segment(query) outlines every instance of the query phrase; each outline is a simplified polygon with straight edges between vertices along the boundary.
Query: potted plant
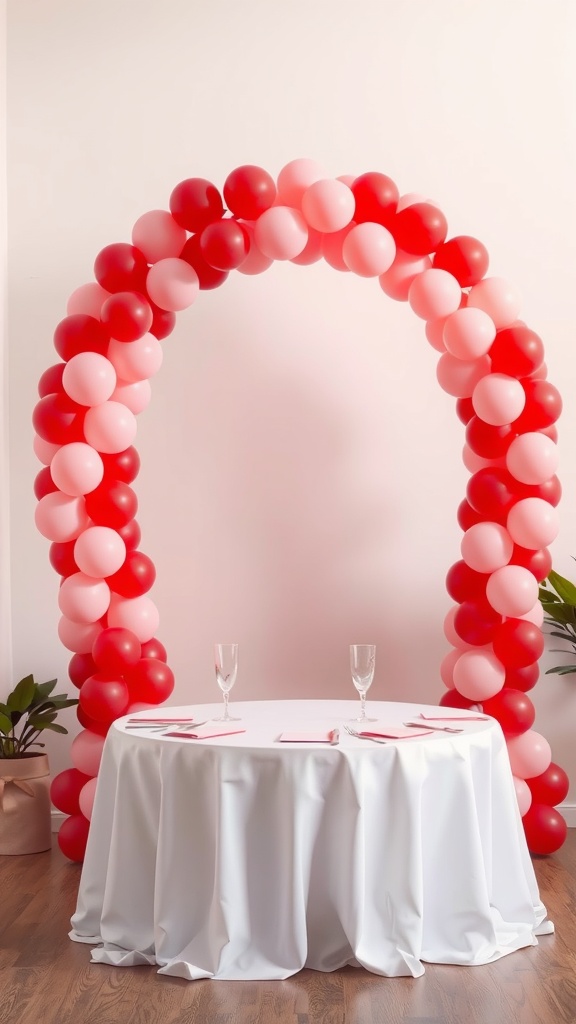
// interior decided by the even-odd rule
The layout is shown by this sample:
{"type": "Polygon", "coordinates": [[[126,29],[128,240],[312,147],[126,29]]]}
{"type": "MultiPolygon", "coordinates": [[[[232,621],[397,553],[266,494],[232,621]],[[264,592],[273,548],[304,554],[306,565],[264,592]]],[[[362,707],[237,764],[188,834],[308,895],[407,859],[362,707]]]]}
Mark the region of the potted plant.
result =
{"type": "Polygon", "coordinates": [[[69,698],[64,694],[53,695],[57,680],[37,684],[32,674],[22,678],[8,696],[5,703],[0,702],[0,855],[8,855],[43,852],[51,847],[51,829],[48,755],[31,747],[45,747],[38,737],[47,729],[64,735],[69,731],[55,720],[62,709],[78,704],[78,700],[69,698]]]}
{"type": "Polygon", "coordinates": [[[574,661],[547,669],[546,674],[555,673],[561,675],[576,673],[576,586],[555,571],[551,571],[541,585],[539,592],[539,598],[545,613],[545,623],[551,627],[549,635],[567,642],[568,647],[551,649],[553,653],[569,654],[574,661]]]}

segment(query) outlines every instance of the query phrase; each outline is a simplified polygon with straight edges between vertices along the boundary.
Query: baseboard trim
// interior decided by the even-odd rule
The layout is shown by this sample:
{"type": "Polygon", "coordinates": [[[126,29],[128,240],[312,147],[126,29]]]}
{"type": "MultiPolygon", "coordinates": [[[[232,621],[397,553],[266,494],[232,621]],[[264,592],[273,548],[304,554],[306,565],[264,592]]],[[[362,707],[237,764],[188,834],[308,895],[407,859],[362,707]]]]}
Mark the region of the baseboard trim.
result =
{"type": "Polygon", "coordinates": [[[58,833],[61,825],[66,820],[67,816],[62,812],[53,809],[51,812],[51,829],[52,833],[58,833]]]}

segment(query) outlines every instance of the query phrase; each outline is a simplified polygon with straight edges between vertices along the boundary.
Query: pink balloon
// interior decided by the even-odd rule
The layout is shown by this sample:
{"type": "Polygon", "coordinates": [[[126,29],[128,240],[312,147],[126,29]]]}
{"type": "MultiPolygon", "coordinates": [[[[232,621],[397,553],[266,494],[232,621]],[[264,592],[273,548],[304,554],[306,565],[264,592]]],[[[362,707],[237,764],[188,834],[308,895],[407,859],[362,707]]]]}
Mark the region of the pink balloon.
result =
{"type": "Polygon", "coordinates": [[[391,298],[398,301],[407,301],[410,287],[415,278],[425,270],[431,269],[432,263],[428,256],[416,257],[401,250],[397,250],[393,263],[379,278],[379,284],[383,291],[391,298]]]}
{"type": "Polygon", "coordinates": [[[80,405],[89,406],[99,405],[109,399],[116,385],[116,373],[113,365],[108,358],[96,352],[86,351],[73,356],[65,365],[62,380],[64,389],[69,396],[80,405]]]}
{"type": "Polygon", "coordinates": [[[58,622],[58,632],[59,638],[64,647],[76,653],[86,654],[91,653],[94,642],[97,637],[102,631],[102,626],[100,622],[84,623],[80,623],[74,622],[63,615],[58,622]]]}
{"type": "Polygon", "coordinates": [[[380,224],[369,222],[365,222],[353,226],[344,239],[342,253],[344,261],[351,271],[362,277],[375,277],[382,274],[392,266],[396,252],[395,242],[390,232],[380,224]]]}
{"type": "Polygon", "coordinates": [[[497,330],[510,325],[517,319],[521,306],[521,298],[519,292],[505,280],[497,277],[485,278],[472,287],[468,296],[467,306],[482,309],[493,321],[497,330]]]}
{"type": "Polygon", "coordinates": [[[490,372],[491,363],[488,354],[472,361],[464,361],[446,352],[439,359],[436,372],[438,381],[442,389],[451,395],[458,398],[471,397],[479,381],[490,372]]]}
{"type": "Polygon", "coordinates": [[[131,716],[141,711],[145,710],[156,709],[157,705],[149,703],[141,702],[134,702],[128,706],[125,712],[125,716],[131,716]]]}
{"type": "Polygon", "coordinates": [[[498,466],[503,464],[503,460],[492,460],[481,457],[471,450],[469,446],[465,444],[462,450],[462,459],[466,468],[470,473],[474,473],[483,468],[498,466]]]}
{"type": "Polygon", "coordinates": [[[532,572],[523,566],[508,564],[494,571],[490,576],[487,582],[486,595],[491,606],[502,615],[508,617],[519,617],[529,612],[534,606],[538,598],[538,583],[532,572]]]}
{"type": "Polygon", "coordinates": [[[518,379],[499,373],[490,373],[481,379],[475,387],[472,396],[472,403],[476,414],[486,423],[498,426],[509,424],[519,416],[525,405],[526,395],[521,383],[518,379]]]}
{"type": "Polygon", "coordinates": [[[107,617],[108,625],[113,627],[117,626],[131,630],[139,639],[143,643],[151,639],[156,633],[159,623],[159,615],[156,605],[148,596],[144,595],[130,599],[125,599],[113,593],[107,617]]]}
{"type": "Polygon", "coordinates": [[[532,623],[540,628],[542,626],[544,618],[544,610],[542,605],[539,600],[538,600],[528,612],[516,617],[532,623]]]}
{"type": "Polygon", "coordinates": [[[106,612],[110,603],[110,588],[104,580],[92,578],[81,571],[63,579],[59,590],[58,603],[61,611],[64,616],[74,622],[81,623],[96,623],[106,612]]]}
{"type": "Polygon", "coordinates": [[[447,613],[444,619],[443,628],[444,635],[448,641],[453,647],[458,648],[458,653],[473,646],[462,639],[456,631],[454,624],[455,616],[458,610],[458,606],[453,606],[447,613]]]}
{"type": "Polygon", "coordinates": [[[108,527],[95,525],[89,527],[80,534],[74,545],[74,559],[80,571],[88,576],[100,579],[112,575],[123,565],[126,555],[126,549],[125,542],[116,530],[108,527]]]}
{"type": "Polygon", "coordinates": [[[441,661],[440,668],[440,674],[443,682],[447,689],[453,689],[455,685],[453,675],[455,665],[459,658],[462,652],[460,649],[455,649],[448,652],[441,661]]]}
{"type": "Polygon", "coordinates": [[[528,730],[519,736],[508,739],[507,746],[513,775],[521,779],[533,778],[543,773],[550,765],[552,758],[550,744],[542,735],[533,730],[528,730]]]}
{"type": "Polygon", "coordinates": [[[308,240],[308,230],[306,222],[300,212],[286,206],[276,206],[264,211],[255,223],[254,230],[254,236],[257,247],[266,256],[274,260],[290,260],[299,255],[304,249],[308,240]]]}
{"type": "Polygon", "coordinates": [[[114,454],[124,451],[131,446],[137,431],[137,424],[134,414],[123,403],[114,401],[107,401],[99,405],[88,409],[84,421],[84,434],[89,444],[98,451],[107,454],[114,454]]]}
{"type": "Polygon", "coordinates": [[[199,281],[197,273],[190,264],[183,260],[173,257],[162,259],[151,266],[146,279],[146,286],[149,296],[155,304],[164,310],[176,312],[187,308],[194,303],[199,291],[199,281]]]}
{"type": "Polygon", "coordinates": [[[100,454],[89,445],[83,442],[72,442],[61,447],[55,454],[52,460],[50,468],[52,478],[57,487],[64,493],[71,496],[79,496],[87,494],[96,488],[102,480],[104,473],[104,465],[100,454]]]}
{"type": "Polygon", "coordinates": [[[472,360],[488,353],[496,335],[495,325],[488,315],[482,310],[466,306],[456,310],[447,317],[443,329],[443,340],[447,351],[459,359],[472,360]]]}
{"type": "Polygon", "coordinates": [[[152,210],[140,216],[134,225],[132,232],[132,244],[141,251],[150,265],[167,258],[179,257],[187,238],[187,231],[177,223],[169,212],[162,210],[152,210]]]}
{"type": "Polygon", "coordinates": [[[318,231],[326,233],[337,231],[349,224],[353,217],[355,210],[355,199],[352,190],[342,182],[335,179],[320,179],[309,186],[302,196],[301,205],[302,213],[308,225],[318,231]]]}
{"type": "Polygon", "coordinates": [[[102,287],[96,282],[89,282],[77,288],[70,296],[68,300],[66,310],[68,315],[83,314],[91,316],[98,320],[100,319],[100,314],[103,303],[110,297],[110,293],[102,287]]]}
{"type": "Polygon", "coordinates": [[[84,498],[71,496],[56,490],[42,497],[36,506],[35,513],[35,519],[36,527],[42,535],[52,542],[65,542],[73,540],[85,529],[89,521],[85,508],[84,498]]]}
{"type": "Polygon", "coordinates": [[[513,539],[504,526],[494,522],[480,522],[472,526],[465,532],[461,542],[461,553],[464,560],[471,568],[481,573],[491,573],[509,563],[513,550],[513,539]]]}
{"type": "Polygon", "coordinates": [[[514,776],[513,778],[516,796],[521,817],[525,815],[531,806],[532,798],[531,790],[525,780],[514,776]]]}
{"type": "Polygon", "coordinates": [[[408,301],[413,311],[424,320],[432,320],[448,316],[459,309],[462,295],[461,287],[455,277],[446,271],[432,268],[424,271],[415,278],[409,289],[408,301]]]}
{"type": "Polygon", "coordinates": [[[511,475],[524,484],[533,485],[542,484],[555,474],[558,467],[559,458],[557,445],[552,439],[539,432],[529,432],[518,436],[512,442],[506,454],[506,465],[511,475]]]}
{"type": "Polygon", "coordinates": [[[129,382],[118,379],[116,387],[112,395],[112,400],[121,403],[135,415],[137,415],[147,407],[151,399],[151,386],[149,380],[142,380],[133,382],[129,382]]]}
{"type": "Polygon", "coordinates": [[[420,194],[412,192],[400,196],[397,206],[397,213],[410,206],[420,203],[428,203],[431,205],[436,205],[430,200],[420,194]]]}
{"type": "Polygon", "coordinates": [[[344,260],[343,255],[343,247],[346,237],[356,224],[352,222],[340,231],[327,234],[323,236],[322,245],[322,254],[324,259],[332,268],[342,272],[349,272],[349,269],[344,260]]]}
{"type": "Polygon", "coordinates": [[[310,265],[322,258],[323,234],[309,227],[308,234],[308,240],[305,247],[300,254],[290,261],[297,265],[310,265]]]}
{"type": "Polygon", "coordinates": [[[136,382],[141,380],[148,379],[158,372],[162,364],[163,358],[163,348],[154,335],[147,333],[140,338],[130,343],[121,342],[115,339],[111,339],[108,349],[108,357],[114,368],[118,378],[125,382],[136,382]]]}
{"type": "Polygon", "coordinates": [[[463,696],[470,700],[479,701],[487,700],[501,690],[504,683],[506,672],[503,665],[491,650],[485,648],[463,651],[453,667],[453,676],[455,687],[463,696]]]}
{"type": "Polygon", "coordinates": [[[249,276],[253,276],[263,272],[269,268],[272,264],[273,260],[260,251],[256,243],[254,235],[254,225],[242,220],[242,228],[248,236],[249,242],[249,247],[248,254],[237,269],[239,273],[249,276]]]}
{"type": "Polygon", "coordinates": [[[35,435],[33,441],[33,449],[36,456],[40,462],[47,466],[51,464],[54,454],[58,451],[61,446],[46,441],[37,435],[35,435]]]}
{"type": "Polygon", "coordinates": [[[92,778],[97,777],[101,761],[105,737],[88,730],[82,730],[74,739],[71,744],[70,753],[72,764],[81,772],[92,778]]]}
{"type": "Polygon", "coordinates": [[[349,174],[342,175],[338,175],[337,180],[342,182],[350,187],[354,182],[357,176],[349,174]]]}
{"type": "Polygon", "coordinates": [[[79,795],[79,806],[81,812],[87,820],[91,820],[94,800],[96,791],[97,781],[97,777],[92,777],[82,788],[79,795]]]}
{"type": "Polygon", "coordinates": [[[300,158],[290,162],[281,169],[277,180],[278,200],[281,204],[298,209],[301,205],[302,198],[307,189],[315,182],[326,177],[324,169],[320,164],[313,160],[304,158],[300,158]]]}
{"type": "Polygon", "coordinates": [[[446,322],[447,318],[438,318],[440,319],[427,321],[425,327],[425,334],[428,341],[434,349],[443,354],[447,352],[443,337],[443,329],[446,322]]]}
{"type": "Polygon", "coordinates": [[[538,550],[549,546],[556,537],[559,530],[558,511],[548,502],[538,497],[529,497],[518,501],[513,505],[508,514],[506,526],[512,540],[519,546],[533,550],[538,550]]]}

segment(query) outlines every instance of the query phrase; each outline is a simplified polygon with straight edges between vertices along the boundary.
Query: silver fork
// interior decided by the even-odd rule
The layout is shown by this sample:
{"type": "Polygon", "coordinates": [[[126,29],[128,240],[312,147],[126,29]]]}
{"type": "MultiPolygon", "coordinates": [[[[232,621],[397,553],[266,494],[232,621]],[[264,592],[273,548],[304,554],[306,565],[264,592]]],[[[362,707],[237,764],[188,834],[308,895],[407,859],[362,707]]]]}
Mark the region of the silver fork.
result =
{"type": "Polygon", "coordinates": [[[464,731],[462,728],[449,727],[445,726],[435,726],[424,723],[404,722],[403,725],[410,728],[418,728],[433,731],[438,731],[450,733],[460,733],[464,731]]]}
{"type": "Polygon", "coordinates": [[[364,740],[369,740],[376,743],[385,745],[389,741],[375,737],[362,735],[350,727],[346,724],[344,724],[344,728],[347,733],[352,736],[364,740]]]}

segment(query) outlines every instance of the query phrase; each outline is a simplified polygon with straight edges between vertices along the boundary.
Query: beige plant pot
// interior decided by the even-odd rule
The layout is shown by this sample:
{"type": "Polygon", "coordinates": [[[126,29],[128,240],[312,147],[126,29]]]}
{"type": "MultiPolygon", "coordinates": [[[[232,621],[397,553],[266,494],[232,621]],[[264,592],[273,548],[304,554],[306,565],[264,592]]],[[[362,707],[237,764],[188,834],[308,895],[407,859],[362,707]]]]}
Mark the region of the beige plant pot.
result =
{"type": "Polygon", "coordinates": [[[27,753],[16,759],[0,759],[0,855],[16,855],[43,852],[51,848],[51,815],[49,762],[46,754],[27,753]]]}

